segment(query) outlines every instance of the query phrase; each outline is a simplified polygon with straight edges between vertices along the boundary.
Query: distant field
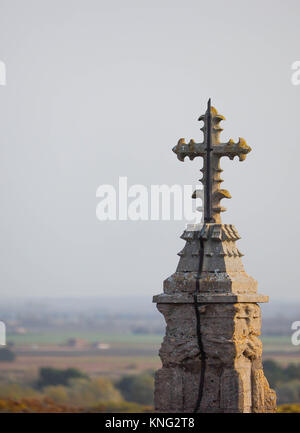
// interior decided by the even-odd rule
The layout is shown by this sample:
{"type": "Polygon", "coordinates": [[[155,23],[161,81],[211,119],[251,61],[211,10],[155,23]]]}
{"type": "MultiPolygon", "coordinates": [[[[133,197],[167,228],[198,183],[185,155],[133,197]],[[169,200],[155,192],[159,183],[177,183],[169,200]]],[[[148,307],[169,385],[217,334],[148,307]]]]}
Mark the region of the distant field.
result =
{"type": "MultiPolygon", "coordinates": [[[[114,377],[126,374],[135,374],[148,369],[158,369],[161,364],[158,353],[163,337],[162,335],[147,334],[113,333],[105,333],[73,330],[75,331],[29,333],[25,335],[8,335],[7,340],[13,342],[17,358],[13,363],[0,363],[0,376],[13,374],[18,376],[37,373],[38,368],[48,366],[59,368],[76,367],[92,375],[106,375],[114,377]],[[71,338],[77,338],[87,341],[86,347],[72,348],[65,346],[66,341],[71,338]],[[95,349],[89,344],[94,342],[109,343],[109,349],[95,349]]],[[[282,364],[286,364],[290,362],[300,363],[300,347],[292,345],[289,337],[262,337],[264,351],[263,352],[263,359],[273,359],[282,364]]]]}
{"type": "Polygon", "coordinates": [[[300,363],[300,346],[296,346],[292,345],[290,337],[280,336],[268,336],[262,338],[263,346],[263,359],[272,359],[284,365],[291,363],[300,363]]]}
{"type": "Polygon", "coordinates": [[[273,345],[277,347],[282,346],[289,346],[300,351],[300,346],[293,346],[291,342],[291,338],[288,336],[265,336],[261,338],[263,342],[264,346],[265,344],[269,345],[273,345]]]}
{"type": "Polygon", "coordinates": [[[71,338],[77,338],[85,340],[90,343],[95,342],[126,344],[143,345],[159,344],[162,340],[162,336],[155,334],[144,334],[118,333],[103,333],[96,331],[91,332],[89,331],[61,331],[54,332],[50,332],[30,333],[23,335],[7,334],[7,341],[10,341],[17,345],[29,345],[38,344],[36,345],[62,344],[71,338]]]}
{"type": "Polygon", "coordinates": [[[74,331],[73,332],[65,331],[63,332],[52,332],[30,333],[23,335],[8,335],[7,340],[14,343],[14,350],[17,355],[16,361],[9,363],[0,362],[0,375],[12,374],[18,376],[29,374],[36,374],[39,368],[47,366],[62,368],[75,367],[92,375],[106,375],[114,377],[126,374],[135,374],[147,370],[159,369],[161,362],[157,354],[163,337],[159,335],[153,335],[149,334],[141,335],[126,333],[110,333],[74,331]],[[69,338],[78,338],[86,341],[86,347],[72,348],[65,345],[69,338]],[[109,349],[95,349],[89,344],[94,342],[109,343],[109,349]]]}
{"type": "MultiPolygon", "coordinates": [[[[30,333],[23,335],[7,334],[7,341],[13,342],[17,346],[30,346],[37,345],[41,347],[52,345],[63,345],[71,338],[76,338],[84,340],[88,343],[98,342],[110,344],[113,348],[131,347],[137,349],[153,348],[156,350],[160,345],[164,335],[150,334],[134,334],[126,332],[122,333],[106,333],[95,331],[53,331],[34,333],[30,333]]],[[[263,345],[265,354],[272,352],[281,352],[292,354],[300,354],[300,346],[292,346],[290,337],[284,336],[267,336],[262,338],[263,345]]]]}
{"type": "Polygon", "coordinates": [[[72,367],[77,368],[90,375],[97,375],[113,377],[117,377],[128,374],[135,374],[140,373],[146,370],[155,370],[159,368],[161,363],[158,357],[145,357],[115,356],[111,357],[98,355],[90,356],[88,354],[84,357],[67,357],[58,356],[44,357],[42,353],[40,356],[18,356],[16,360],[11,363],[0,363],[0,376],[4,377],[13,376],[23,377],[28,375],[33,376],[37,374],[39,368],[44,367],[50,367],[63,369],[72,367]]]}

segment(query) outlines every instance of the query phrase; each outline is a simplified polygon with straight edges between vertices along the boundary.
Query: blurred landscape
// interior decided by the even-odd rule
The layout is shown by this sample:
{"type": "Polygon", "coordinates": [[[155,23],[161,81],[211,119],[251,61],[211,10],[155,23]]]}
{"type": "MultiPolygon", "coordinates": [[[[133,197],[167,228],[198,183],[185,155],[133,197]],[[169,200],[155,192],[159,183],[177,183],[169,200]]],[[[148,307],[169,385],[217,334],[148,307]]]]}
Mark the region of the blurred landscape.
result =
{"type": "MultiPolygon", "coordinates": [[[[165,325],[162,317],[151,302],[151,297],[136,297],[64,298],[2,300],[0,307],[0,320],[6,324],[7,332],[7,346],[0,349],[0,411],[5,412],[98,411],[124,412],[153,411],[154,371],[161,366],[158,352],[164,333],[165,325]]],[[[299,319],[300,304],[276,302],[274,301],[262,306],[263,314],[262,332],[264,369],[271,386],[276,390],[281,411],[298,411],[300,403],[300,347],[291,344],[291,323],[299,319]]]]}

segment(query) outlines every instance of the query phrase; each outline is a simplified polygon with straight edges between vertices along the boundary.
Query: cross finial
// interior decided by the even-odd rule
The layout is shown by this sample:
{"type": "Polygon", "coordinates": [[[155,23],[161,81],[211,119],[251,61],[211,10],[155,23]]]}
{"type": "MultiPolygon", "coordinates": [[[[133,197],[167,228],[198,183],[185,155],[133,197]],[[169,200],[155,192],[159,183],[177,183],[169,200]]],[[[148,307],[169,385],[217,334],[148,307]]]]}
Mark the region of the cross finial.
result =
{"type": "MultiPolygon", "coordinates": [[[[230,193],[226,190],[220,188],[220,184],[224,181],[219,177],[223,170],[220,167],[220,160],[222,156],[227,156],[231,159],[238,155],[240,161],[245,160],[246,156],[252,149],[247,145],[245,140],[241,137],[236,144],[231,138],[227,143],[220,143],[220,134],[223,129],[220,126],[220,122],[225,119],[215,108],[211,106],[211,101],[209,98],[206,113],[197,119],[204,122],[202,129],[204,136],[203,143],[196,143],[192,138],[188,144],[182,137],[177,144],[172,150],[177,154],[178,159],[182,162],[187,155],[191,160],[198,156],[204,157],[203,167],[200,171],[204,174],[201,180],[204,188],[204,222],[210,222],[221,223],[220,212],[227,210],[219,204],[222,198],[231,198],[230,193]]],[[[194,193],[193,197],[197,197],[194,193]]]]}

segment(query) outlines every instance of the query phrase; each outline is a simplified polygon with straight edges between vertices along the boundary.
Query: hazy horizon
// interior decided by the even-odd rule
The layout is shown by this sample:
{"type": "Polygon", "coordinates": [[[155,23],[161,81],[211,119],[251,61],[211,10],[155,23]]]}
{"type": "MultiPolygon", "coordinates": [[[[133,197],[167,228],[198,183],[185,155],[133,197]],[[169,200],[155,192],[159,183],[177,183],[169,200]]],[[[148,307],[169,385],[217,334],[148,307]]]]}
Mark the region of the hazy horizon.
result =
{"type": "Polygon", "coordinates": [[[291,64],[300,58],[299,44],[300,30],[298,22],[300,3],[294,0],[284,3],[278,0],[252,1],[174,1],[143,3],[136,0],[109,2],[92,0],[28,1],[0,0],[0,61],[5,62],[7,86],[0,86],[0,187],[1,205],[0,228],[1,245],[0,290],[1,297],[25,297],[146,296],[150,297],[162,291],[162,281],[177,270],[178,252],[185,246],[181,236],[185,225],[182,221],[100,222],[96,217],[96,190],[100,184],[117,185],[119,176],[128,176],[128,184],[195,184],[199,176],[200,160],[179,162],[171,150],[180,138],[202,140],[198,118],[205,110],[208,97],[226,120],[223,124],[222,140],[245,138],[252,150],[243,163],[222,159],[224,186],[233,198],[222,202],[227,209],[222,222],[234,224],[242,237],[237,246],[245,255],[243,259],[246,272],[259,282],[258,291],[276,299],[298,300],[299,203],[297,199],[298,183],[300,87],[291,84],[291,64]]]}

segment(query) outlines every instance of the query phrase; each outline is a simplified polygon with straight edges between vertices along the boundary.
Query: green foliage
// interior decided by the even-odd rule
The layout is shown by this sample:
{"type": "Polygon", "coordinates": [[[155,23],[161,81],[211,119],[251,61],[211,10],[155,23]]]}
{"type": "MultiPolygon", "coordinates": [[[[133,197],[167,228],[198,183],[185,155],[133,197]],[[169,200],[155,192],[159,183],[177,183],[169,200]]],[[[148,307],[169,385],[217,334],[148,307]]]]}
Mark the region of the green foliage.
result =
{"type": "MultiPolygon", "coordinates": [[[[103,402],[120,402],[122,399],[120,392],[117,390],[109,379],[99,377],[95,379],[72,379],[68,387],[66,387],[63,391],[62,386],[59,391],[61,395],[60,402],[70,405],[90,407],[103,402]],[[66,400],[63,400],[63,392],[65,395],[66,400]]],[[[55,399],[53,392],[55,387],[45,388],[45,393],[54,399],[55,399]]]]}
{"type": "Polygon", "coordinates": [[[44,388],[43,391],[44,395],[53,400],[55,403],[60,404],[65,404],[68,402],[69,398],[68,393],[68,388],[65,386],[61,385],[57,385],[55,386],[49,386],[44,388]]]}
{"type": "Polygon", "coordinates": [[[109,379],[99,377],[91,380],[87,379],[71,379],[69,386],[50,386],[44,388],[44,394],[57,403],[72,406],[83,406],[87,408],[95,406],[99,404],[107,404],[107,402],[115,403],[119,403],[123,401],[121,394],[114,386],[109,379]]]}
{"type": "Polygon", "coordinates": [[[15,383],[11,383],[7,382],[8,383],[1,383],[0,386],[0,398],[12,399],[19,400],[17,399],[28,398],[35,398],[40,396],[40,394],[35,390],[30,387],[26,386],[22,384],[15,383]]]}
{"type": "Polygon", "coordinates": [[[266,360],[263,364],[265,374],[268,380],[271,387],[274,388],[277,394],[277,399],[279,404],[300,402],[300,364],[290,364],[286,367],[282,367],[274,361],[270,360],[266,360]]]}
{"type": "Polygon", "coordinates": [[[141,404],[148,405],[153,405],[154,381],[153,375],[147,374],[142,374],[137,376],[125,376],[118,381],[116,385],[121,392],[125,400],[141,404]]]}
{"type": "Polygon", "coordinates": [[[286,383],[279,384],[277,387],[275,387],[277,393],[278,399],[278,403],[282,404],[287,403],[293,403],[300,402],[300,380],[293,380],[286,383]]]}
{"type": "Polygon", "coordinates": [[[71,369],[61,370],[50,368],[40,368],[38,377],[39,389],[28,386],[28,380],[17,384],[6,378],[5,381],[0,382],[0,411],[17,412],[31,412],[56,411],[61,412],[65,411],[108,412],[116,413],[121,412],[152,412],[153,399],[154,383],[153,371],[150,370],[142,374],[135,376],[128,376],[122,377],[115,385],[109,378],[103,377],[89,378],[77,369],[71,369]]]}
{"type": "Polygon", "coordinates": [[[1,348],[0,351],[0,361],[3,362],[11,362],[15,360],[16,356],[14,352],[8,348],[1,348]]]}
{"type": "Polygon", "coordinates": [[[286,380],[286,378],[285,369],[283,368],[273,360],[267,360],[263,362],[263,366],[265,375],[266,376],[271,387],[274,388],[279,383],[286,380]]]}
{"type": "Polygon", "coordinates": [[[288,382],[294,380],[300,379],[300,364],[290,364],[286,367],[281,366],[272,360],[266,360],[263,364],[265,374],[268,380],[271,387],[275,387],[279,384],[288,382]]]}
{"type": "Polygon", "coordinates": [[[0,383],[0,399],[19,401],[23,399],[31,399],[52,401],[55,404],[70,407],[92,408],[99,406],[107,408],[108,406],[115,407],[127,406],[120,393],[109,379],[99,377],[94,379],[85,378],[71,379],[67,386],[59,385],[46,386],[42,390],[38,391],[23,384],[4,382],[0,383]]]}
{"type": "Polygon", "coordinates": [[[286,376],[288,380],[300,379],[300,364],[289,364],[286,368],[285,370],[286,376]]]}
{"type": "Polygon", "coordinates": [[[40,368],[39,373],[39,377],[37,383],[37,387],[41,389],[47,386],[60,385],[68,386],[71,379],[79,378],[83,378],[87,379],[87,376],[79,370],[75,368],[61,369],[57,369],[49,367],[43,367],[45,368],[40,368]]]}

